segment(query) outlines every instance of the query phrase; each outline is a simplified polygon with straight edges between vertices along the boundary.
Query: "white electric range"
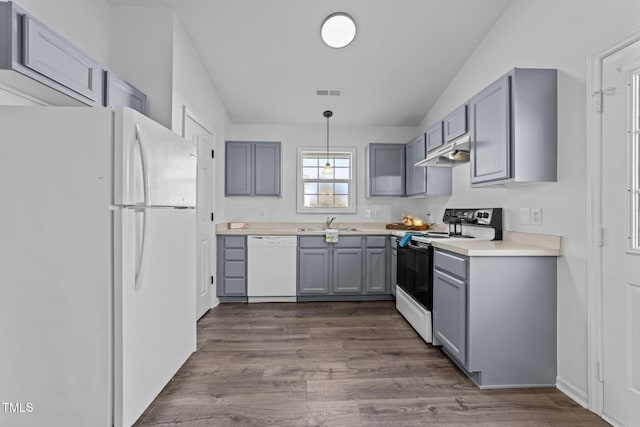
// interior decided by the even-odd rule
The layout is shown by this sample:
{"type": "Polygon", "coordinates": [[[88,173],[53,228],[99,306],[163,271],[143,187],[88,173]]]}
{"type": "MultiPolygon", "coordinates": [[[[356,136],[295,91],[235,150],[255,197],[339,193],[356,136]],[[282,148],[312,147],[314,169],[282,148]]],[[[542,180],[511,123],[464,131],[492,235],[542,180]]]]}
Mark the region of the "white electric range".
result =
{"type": "Polygon", "coordinates": [[[444,232],[436,232],[412,233],[410,239],[401,239],[398,243],[396,299],[396,308],[426,342],[431,343],[433,336],[432,318],[433,302],[433,249],[432,242],[438,240],[467,240],[471,239],[484,240],[502,240],[502,208],[489,208],[487,209],[446,209],[443,218],[443,222],[448,225],[449,230],[444,232]]]}

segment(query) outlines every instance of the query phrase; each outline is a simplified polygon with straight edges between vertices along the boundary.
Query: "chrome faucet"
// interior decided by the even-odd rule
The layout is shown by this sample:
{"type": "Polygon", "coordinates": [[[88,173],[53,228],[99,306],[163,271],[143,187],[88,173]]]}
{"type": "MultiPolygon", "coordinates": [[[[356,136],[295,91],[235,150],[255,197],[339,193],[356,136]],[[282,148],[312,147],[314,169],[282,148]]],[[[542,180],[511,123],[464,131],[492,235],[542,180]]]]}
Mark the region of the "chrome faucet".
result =
{"type": "Polygon", "coordinates": [[[332,223],[336,218],[337,217],[331,217],[333,218],[327,217],[325,220],[325,228],[330,228],[332,223]]]}

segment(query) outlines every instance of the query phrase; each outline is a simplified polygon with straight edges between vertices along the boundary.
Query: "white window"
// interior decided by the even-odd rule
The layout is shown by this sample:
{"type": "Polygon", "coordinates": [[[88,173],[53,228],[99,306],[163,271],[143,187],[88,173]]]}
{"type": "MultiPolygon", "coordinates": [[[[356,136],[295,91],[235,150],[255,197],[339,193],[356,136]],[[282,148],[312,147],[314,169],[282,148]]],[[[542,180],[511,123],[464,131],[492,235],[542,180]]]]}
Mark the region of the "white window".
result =
{"type": "Polygon", "coordinates": [[[632,127],[630,137],[631,146],[630,167],[630,180],[631,184],[629,193],[631,198],[630,204],[631,210],[631,249],[635,251],[640,251],[640,71],[636,71],[633,75],[631,112],[632,116],[631,123],[632,127]]]}
{"type": "Polygon", "coordinates": [[[297,212],[302,213],[356,213],[355,199],[355,148],[348,148],[340,147],[340,149],[330,151],[327,157],[327,152],[316,148],[298,148],[297,187],[297,212]],[[325,174],[323,170],[328,162],[331,166],[331,173],[325,174]]]}

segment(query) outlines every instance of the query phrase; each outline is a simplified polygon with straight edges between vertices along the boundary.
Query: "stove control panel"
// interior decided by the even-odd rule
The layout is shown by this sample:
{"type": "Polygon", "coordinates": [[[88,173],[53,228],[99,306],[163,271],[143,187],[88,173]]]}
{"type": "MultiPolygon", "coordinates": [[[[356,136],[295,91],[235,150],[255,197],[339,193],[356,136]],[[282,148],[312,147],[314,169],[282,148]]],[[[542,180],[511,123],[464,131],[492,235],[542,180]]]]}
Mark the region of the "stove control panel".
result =
{"type": "Polygon", "coordinates": [[[443,222],[447,224],[453,224],[482,226],[494,228],[496,231],[496,236],[497,240],[501,240],[502,230],[502,208],[479,208],[474,209],[445,209],[443,218],[443,222]]]}

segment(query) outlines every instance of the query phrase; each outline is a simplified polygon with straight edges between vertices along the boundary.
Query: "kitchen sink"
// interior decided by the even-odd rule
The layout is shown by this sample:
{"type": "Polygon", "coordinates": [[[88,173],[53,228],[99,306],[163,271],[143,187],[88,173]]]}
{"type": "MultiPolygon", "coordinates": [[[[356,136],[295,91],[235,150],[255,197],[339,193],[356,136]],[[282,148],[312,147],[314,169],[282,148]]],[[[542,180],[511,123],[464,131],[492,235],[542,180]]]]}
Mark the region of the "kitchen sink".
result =
{"type": "MultiPolygon", "coordinates": [[[[324,233],[327,229],[328,228],[323,228],[317,227],[315,228],[311,227],[302,227],[297,229],[300,232],[313,232],[324,233]]],[[[360,231],[359,229],[350,227],[346,227],[344,228],[329,228],[330,230],[334,230],[346,232],[353,232],[360,231]]]]}

